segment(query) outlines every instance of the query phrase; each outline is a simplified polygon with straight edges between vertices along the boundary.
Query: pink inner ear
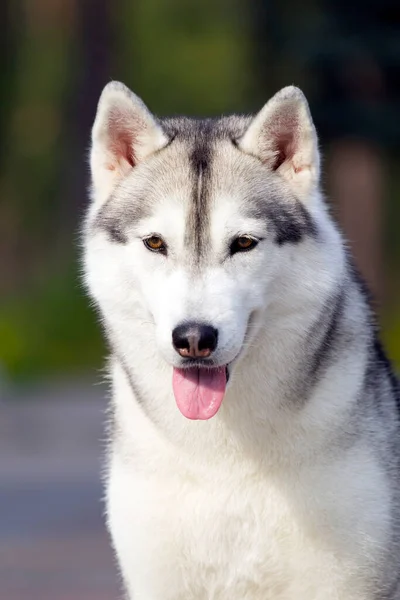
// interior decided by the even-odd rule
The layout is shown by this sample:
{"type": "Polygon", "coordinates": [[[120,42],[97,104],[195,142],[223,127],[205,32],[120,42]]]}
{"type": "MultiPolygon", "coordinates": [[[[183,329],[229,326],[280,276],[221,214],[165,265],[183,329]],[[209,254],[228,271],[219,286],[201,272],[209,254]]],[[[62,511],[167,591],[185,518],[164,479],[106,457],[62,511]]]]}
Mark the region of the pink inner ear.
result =
{"type": "Polygon", "coordinates": [[[284,135],[280,134],[276,139],[276,146],[275,144],[276,152],[275,159],[272,167],[274,171],[278,169],[283,163],[293,160],[295,154],[296,148],[295,140],[293,133],[287,133],[284,135]]]}
{"type": "Polygon", "coordinates": [[[276,147],[276,151],[275,160],[272,167],[274,171],[278,169],[283,163],[290,159],[291,136],[289,134],[285,137],[281,137],[277,138],[276,147]]]}
{"type": "Polygon", "coordinates": [[[118,165],[123,166],[124,163],[129,163],[130,167],[134,167],[136,163],[136,159],[133,148],[134,136],[133,132],[125,122],[124,123],[126,116],[116,111],[110,114],[108,123],[109,139],[109,149],[116,162],[109,165],[109,170],[115,170],[118,165]]]}
{"type": "Polygon", "coordinates": [[[136,163],[133,148],[133,136],[127,131],[121,131],[113,144],[113,152],[118,158],[126,161],[132,168],[136,163]]]}
{"type": "Polygon", "coordinates": [[[276,153],[273,166],[273,170],[277,170],[283,163],[292,161],[297,150],[298,138],[298,129],[299,125],[298,120],[295,115],[290,114],[286,114],[278,121],[270,135],[274,141],[274,145],[276,153]]]}

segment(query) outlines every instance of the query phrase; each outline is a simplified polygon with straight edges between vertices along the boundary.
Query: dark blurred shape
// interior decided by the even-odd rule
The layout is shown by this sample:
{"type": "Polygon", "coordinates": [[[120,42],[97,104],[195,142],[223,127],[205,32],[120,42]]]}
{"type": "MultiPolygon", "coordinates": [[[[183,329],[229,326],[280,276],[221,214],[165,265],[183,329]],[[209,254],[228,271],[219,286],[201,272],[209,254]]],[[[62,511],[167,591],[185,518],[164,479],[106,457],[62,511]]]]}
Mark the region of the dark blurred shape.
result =
{"type": "Polygon", "coordinates": [[[382,237],[384,191],[384,166],[379,145],[366,140],[344,136],[332,142],[330,152],[329,173],[331,193],[338,205],[337,212],[354,256],[356,264],[368,283],[374,298],[379,305],[382,301],[383,290],[382,257],[382,237]]]}
{"type": "Polygon", "coordinates": [[[400,71],[400,8],[398,2],[388,0],[363,2],[359,0],[349,3],[342,0],[327,1],[323,2],[326,25],[319,41],[319,50],[311,66],[310,74],[318,83],[318,94],[314,103],[315,115],[324,141],[335,140],[340,137],[351,137],[362,139],[398,149],[400,142],[400,122],[398,118],[400,95],[399,75],[400,71]]]}
{"type": "Polygon", "coordinates": [[[257,43],[255,56],[260,78],[265,74],[263,87],[269,89],[272,83],[276,88],[289,83],[285,78],[289,72],[301,81],[308,96],[319,135],[328,158],[327,181],[331,197],[359,268],[377,300],[383,301],[382,241],[384,220],[385,180],[384,150],[397,154],[400,147],[400,121],[398,117],[400,97],[400,5],[394,0],[346,2],[342,0],[323,0],[319,3],[305,2],[300,15],[290,0],[280,4],[254,0],[254,30],[257,43]],[[270,67],[272,55],[275,67],[270,67]]]}
{"type": "Polygon", "coordinates": [[[115,45],[116,33],[114,29],[113,13],[118,9],[118,1],[112,2],[105,0],[86,0],[76,3],[77,45],[79,56],[79,65],[76,71],[76,80],[72,92],[70,108],[66,118],[71,127],[71,154],[74,158],[70,163],[65,175],[66,179],[66,201],[64,205],[65,209],[62,219],[61,226],[65,219],[72,221],[73,226],[77,227],[77,219],[83,215],[83,210],[87,202],[87,190],[89,182],[87,160],[90,141],[90,133],[94,118],[99,97],[104,85],[111,80],[114,69],[115,45]],[[73,205],[68,204],[72,201],[73,205]]]}
{"type": "Polygon", "coordinates": [[[367,281],[378,303],[383,300],[382,255],[382,228],[385,192],[382,153],[384,147],[398,150],[400,142],[400,122],[395,113],[399,106],[399,85],[400,61],[399,44],[400,34],[399,5],[392,0],[347,3],[342,0],[328,1],[323,2],[326,20],[330,27],[320,45],[321,49],[311,68],[311,76],[318,81],[319,93],[314,102],[315,117],[323,142],[330,145],[329,180],[333,200],[337,203],[339,217],[351,246],[357,265],[367,281]]]}

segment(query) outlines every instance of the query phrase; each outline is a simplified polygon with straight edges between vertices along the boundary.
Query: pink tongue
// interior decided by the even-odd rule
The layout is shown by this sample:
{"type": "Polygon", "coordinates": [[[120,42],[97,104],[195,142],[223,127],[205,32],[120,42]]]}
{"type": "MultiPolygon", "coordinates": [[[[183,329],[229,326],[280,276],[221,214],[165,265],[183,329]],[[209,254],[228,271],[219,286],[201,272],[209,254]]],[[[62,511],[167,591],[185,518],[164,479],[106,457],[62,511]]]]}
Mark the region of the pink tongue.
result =
{"type": "Polygon", "coordinates": [[[220,407],[225,393],[226,385],[226,367],[222,367],[211,369],[203,369],[195,368],[183,369],[173,368],[173,389],[176,402],[181,413],[188,419],[193,419],[207,420],[214,416],[220,407]]]}

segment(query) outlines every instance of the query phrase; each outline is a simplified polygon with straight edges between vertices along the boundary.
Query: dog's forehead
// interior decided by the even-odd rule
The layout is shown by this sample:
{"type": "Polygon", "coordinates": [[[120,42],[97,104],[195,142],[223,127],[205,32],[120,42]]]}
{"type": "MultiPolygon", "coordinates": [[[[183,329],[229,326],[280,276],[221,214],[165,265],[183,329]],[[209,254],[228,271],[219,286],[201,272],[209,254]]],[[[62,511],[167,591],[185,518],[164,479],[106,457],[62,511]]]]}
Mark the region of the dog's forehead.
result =
{"type": "Polygon", "coordinates": [[[108,230],[111,240],[117,242],[126,239],[128,230],[148,216],[156,217],[169,208],[178,209],[186,222],[186,241],[199,250],[203,243],[209,219],[210,204],[222,189],[227,195],[232,184],[232,170],[236,155],[242,155],[234,145],[236,139],[242,134],[247,122],[247,118],[232,117],[218,120],[198,120],[186,118],[167,119],[161,122],[170,140],[169,144],[136,168],[121,182],[98,212],[94,226],[108,230]]]}
{"type": "Polygon", "coordinates": [[[163,202],[176,196],[181,201],[185,208],[190,209],[197,204],[201,195],[205,207],[205,193],[201,194],[200,186],[207,187],[207,197],[212,192],[235,190],[240,180],[252,182],[248,161],[257,164],[257,159],[252,159],[236,148],[236,140],[242,135],[248,121],[247,117],[229,117],[215,120],[210,119],[200,120],[185,118],[170,119],[162,122],[170,141],[168,145],[151,158],[141,170],[133,170],[131,177],[126,180],[126,185],[134,188],[143,187],[143,195],[151,198],[152,202],[163,202]]]}
{"type": "Polygon", "coordinates": [[[162,123],[172,142],[158,154],[159,162],[154,164],[153,171],[160,197],[164,190],[170,191],[181,192],[181,198],[188,209],[199,202],[199,195],[203,196],[203,206],[205,206],[205,196],[232,187],[233,181],[237,182],[244,171],[240,174],[240,163],[246,163],[247,158],[236,146],[236,140],[239,139],[245,129],[248,119],[244,117],[230,117],[216,120],[199,120],[184,118],[168,120],[162,123]],[[208,188],[202,194],[200,187],[208,188]],[[188,195],[188,187],[192,193],[188,195]]]}
{"type": "Polygon", "coordinates": [[[232,215],[236,213],[244,206],[243,199],[249,195],[246,188],[253,185],[256,179],[251,172],[255,164],[259,167],[257,160],[242,153],[237,147],[236,141],[242,134],[247,124],[247,118],[234,117],[225,119],[196,121],[183,119],[178,122],[167,122],[166,129],[173,140],[168,151],[164,154],[170,168],[165,170],[177,179],[175,189],[179,189],[185,212],[185,245],[191,248],[194,256],[201,257],[210,246],[211,225],[221,201],[229,200],[232,215]]]}
{"type": "Polygon", "coordinates": [[[312,231],[306,212],[274,175],[269,174],[259,160],[240,151],[236,144],[251,120],[246,117],[233,116],[216,120],[198,120],[186,118],[168,119],[161,122],[170,140],[169,144],[132,172],[118,187],[112,196],[99,211],[95,226],[107,230],[110,241],[124,243],[128,241],[130,229],[150,216],[157,229],[157,218],[168,215],[169,233],[182,232],[185,247],[191,250],[190,255],[198,260],[207,254],[216,219],[223,222],[217,224],[219,233],[225,226],[225,218],[220,214],[227,214],[230,219],[248,217],[273,225],[278,243],[299,241],[305,233],[312,231]],[[221,205],[230,210],[220,211],[221,205]]]}

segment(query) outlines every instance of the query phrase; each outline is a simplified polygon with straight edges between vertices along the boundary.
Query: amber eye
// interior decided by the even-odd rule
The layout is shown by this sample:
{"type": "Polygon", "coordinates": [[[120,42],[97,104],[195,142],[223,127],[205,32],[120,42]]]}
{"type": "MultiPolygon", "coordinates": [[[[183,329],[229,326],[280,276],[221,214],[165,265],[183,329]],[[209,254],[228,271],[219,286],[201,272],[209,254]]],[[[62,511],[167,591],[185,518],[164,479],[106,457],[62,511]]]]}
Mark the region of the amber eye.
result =
{"type": "Polygon", "coordinates": [[[146,247],[150,250],[154,252],[166,253],[166,246],[162,238],[156,235],[154,235],[147,238],[143,239],[143,242],[146,247]]]}
{"type": "Polygon", "coordinates": [[[248,251],[254,248],[258,244],[258,240],[248,236],[239,236],[231,243],[230,250],[230,254],[232,255],[238,252],[244,251],[248,251]]]}

